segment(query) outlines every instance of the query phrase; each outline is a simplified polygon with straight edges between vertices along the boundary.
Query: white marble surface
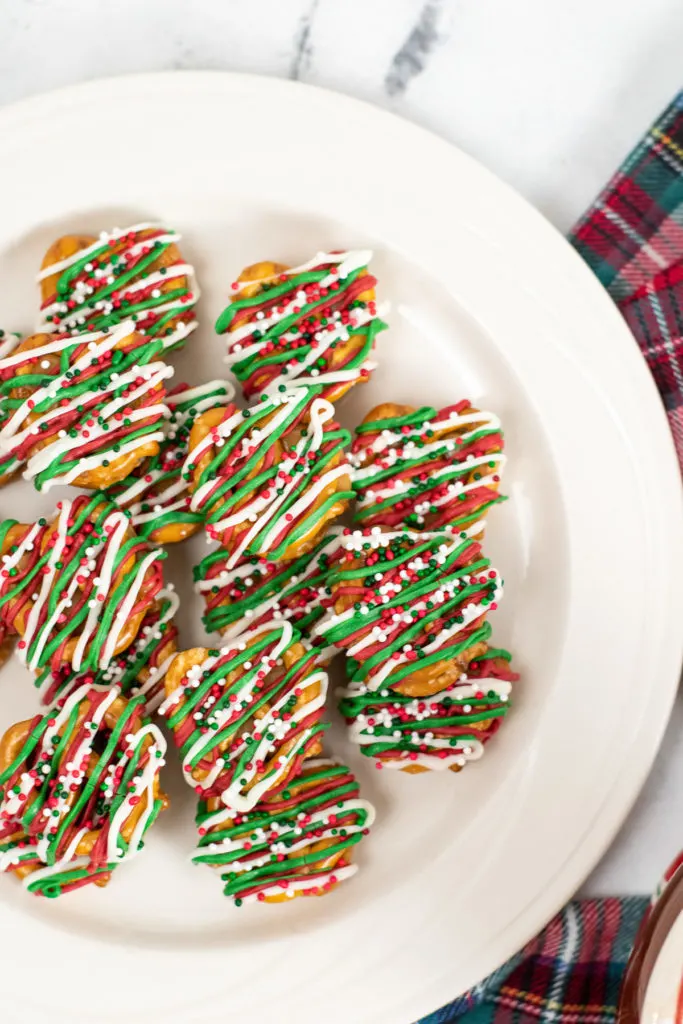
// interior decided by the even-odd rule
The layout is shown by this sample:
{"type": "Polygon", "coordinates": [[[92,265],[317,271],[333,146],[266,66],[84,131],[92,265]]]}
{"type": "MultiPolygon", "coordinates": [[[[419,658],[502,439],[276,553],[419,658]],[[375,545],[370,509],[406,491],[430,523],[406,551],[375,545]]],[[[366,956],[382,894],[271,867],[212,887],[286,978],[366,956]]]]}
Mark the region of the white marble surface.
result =
{"type": "MultiPolygon", "coordinates": [[[[294,78],[343,91],[389,108],[428,127],[461,146],[518,189],[564,231],[572,224],[644,129],[683,84],[680,57],[683,47],[683,4],[677,0],[405,0],[73,0],[0,0],[0,104],[63,85],[100,76],[163,69],[233,69],[294,78]]],[[[680,698],[653,773],[625,826],[585,889],[589,894],[651,891],[670,858],[683,846],[683,702],[680,698]]]]}

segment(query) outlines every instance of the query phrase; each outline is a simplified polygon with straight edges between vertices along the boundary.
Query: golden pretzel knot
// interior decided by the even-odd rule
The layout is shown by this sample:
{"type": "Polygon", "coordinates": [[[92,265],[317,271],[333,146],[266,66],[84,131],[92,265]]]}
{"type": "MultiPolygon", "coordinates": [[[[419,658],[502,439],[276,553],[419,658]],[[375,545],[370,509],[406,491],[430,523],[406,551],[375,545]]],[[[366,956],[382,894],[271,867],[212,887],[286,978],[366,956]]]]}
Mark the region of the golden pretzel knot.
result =
{"type": "Polygon", "coordinates": [[[344,447],[351,437],[328,417],[334,413],[330,404],[316,398],[311,402],[305,389],[291,391],[292,424],[281,431],[268,429],[283,411],[280,397],[265,399],[242,414],[233,406],[209,410],[198,417],[191,430],[187,466],[193,498],[193,509],[206,513],[207,533],[226,548],[235,562],[241,557],[243,540],[245,553],[258,555],[276,562],[292,560],[312,550],[323,536],[330,523],[344,513],[352,496],[350,472],[342,472],[347,463],[344,447]],[[281,480],[285,488],[294,486],[297,502],[281,504],[279,488],[281,480]],[[279,531],[280,543],[262,542],[259,534],[250,541],[262,521],[264,534],[279,531]],[[220,492],[203,497],[203,490],[213,480],[220,486],[220,492]],[[237,440],[241,417],[248,415],[247,431],[237,440]],[[223,528],[220,521],[228,514],[232,522],[223,528]],[[295,486],[300,480],[306,480],[303,490],[295,486]],[[302,421],[304,413],[311,418],[309,422],[302,421]]]}
{"type": "Polygon", "coordinates": [[[352,863],[354,846],[366,834],[375,817],[372,806],[359,798],[358,783],[349,769],[329,758],[307,760],[299,775],[282,792],[266,798],[247,814],[237,814],[215,797],[199,804],[197,820],[200,842],[193,859],[222,871],[225,894],[231,896],[237,905],[254,900],[270,903],[284,902],[300,896],[318,896],[329,892],[357,870],[352,863]]]}
{"type": "MultiPolygon", "coordinates": [[[[98,240],[98,236],[85,234],[78,235],[73,234],[60,237],[47,250],[40,267],[43,271],[68,259],[95,244],[98,240]]],[[[161,249],[159,255],[146,266],[145,273],[149,275],[183,262],[182,255],[179,248],[173,241],[161,249]]],[[[191,283],[188,277],[174,277],[156,282],[155,289],[160,293],[159,298],[163,302],[163,295],[177,291],[179,288],[190,289],[191,283]]],[[[46,303],[54,299],[61,274],[58,270],[53,274],[41,278],[40,289],[42,303],[46,303]]],[[[129,239],[125,233],[117,240],[110,237],[108,243],[108,252],[112,255],[120,254],[126,249],[129,239]]],[[[135,231],[135,238],[138,243],[157,235],[157,229],[150,227],[135,231]]],[[[181,314],[165,321],[165,330],[174,330],[184,318],[181,314]]]]}
{"type": "MultiPolygon", "coordinates": [[[[361,525],[379,525],[391,530],[403,527],[420,532],[449,527],[473,531],[474,525],[484,519],[491,505],[503,499],[499,496],[500,472],[504,463],[502,431],[497,417],[464,401],[440,411],[388,402],[378,405],[368,413],[358,428],[349,457],[353,468],[353,482],[357,500],[354,519],[361,525]]],[[[476,535],[483,535],[483,521],[476,535]]]]}
{"type": "MultiPolygon", "coordinates": [[[[272,261],[262,261],[248,266],[240,273],[236,283],[242,286],[233,297],[233,301],[253,297],[262,293],[270,284],[279,280],[280,276],[291,269],[288,265],[272,261]]],[[[333,372],[344,367],[346,363],[360,352],[365,344],[363,334],[350,330],[347,340],[338,342],[326,357],[325,373],[333,372]]],[[[257,364],[245,390],[246,397],[250,399],[260,394],[271,380],[273,370],[257,364]]],[[[366,380],[367,376],[363,375],[346,381],[340,381],[325,387],[324,394],[326,399],[334,403],[343,397],[355,384],[366,380]]],[[[244,312],[237,314],[228,327],[228,335],[234,332],[245,324],[250,318],[250,312],[247,308],[244,312]]],[[[376,296],[374,285],[356,295],[357,302],[374,303],[376,296]]],[[[296,386],[296,382],[292,381],[292,386],[296,386]]],[[[258,320],[254,326],[258,326],[258,320]]]]}
{"type": "MultiPolygon", "coordinates": [[[[146,441],[142,440],[132,451],[112,457],[72,478],[70,482],[75,486],[93,490],[103,489],[116,483],[130,474],[143,460],[156,454],[160,450],[157,440],[146,441]]],[[[41,351],[35,360],[29,360],[18,365],[14,371],[14,377],[19,383],[8,392],[9,400],[26,401],[51,378],[62,375],[59,353],[48,353],[41,351]],[[40,385],[21,385],[21,377],[30,376],[42,376],[44,382],[40,385]]],[[[12,355],[43,349],[54,340],[54,335],[39,333],[26,338],[18,344],[12,355]]],[[[42,436],[38,434],[35,441],[29,446],[23,458],[27,459],[54,443],[57,437],[48,431],[42,436]]],[[[113,346],[112,351],[142,344],[144,340],[133,330],[118,339],[113,346]]],[[[163,382],[152,386],[146,394],[155,403],[163,402],[166,393],[163,382]]],[[[23,431],[44,414],[35,411],[29,413],[19,427],[23,431]]],[[[130,400],[127,408],[134,410],[144,407],[149,402],[144,395],[130,400]]],[[[80,425],[89,418],[87,410],[76,422],[80,425]]],[[[79,338],[73,338],[71,344],[76,345],[79,338]]]]}
{"type": "Polygon", "coordinates": [[[433,695],[422,698],[404,695],[395,690],[370,693],[361,685],[351,685],[340,692],[339,708],[349,727],[349,738],[359,745],[361,753],[373,759],[377,768],[387,767],[411,774],[447,769],[457,773],[470,761],[478,760],[484,752],[484,746],[497,731],[508,710],[512,685],[519,677],[510,669],[510,655],[504,650],[488,648],[484,654],[471,662],[459,680],[433,695]]]}
{"type": "Polygon", "coordinates": [[[107,885],[116,865],[136,854],[142,846],[142,838],[160,811],[168,807],[168,797],[161,791],[159,777],[166,747],[161,733],[141,716],[141,699],[127,701],[115,687],[93,687],[86,684],[69,697],[62,708],[39,718],[17,723],[0,739],[0,851],[0,865],[23,879],[36,874],[36,882],[27,881],[28,888],[53,897],[84,884],[107,885]]]}
{"type": "Polygon", "coordinates": [[[100,685],[117,685],[123,696],[129,698],[139,696],[144,697],[147,714],[155,712],[163,699],[165,673],[177,650],[178,630],[173,621],[179,603],[175,594],[170,590],[162,590],[143,618],[138,634],[132,644],[112,659],[108,667],[101,671],[86,673],[75,671],[71,665],[65,664],[56,671],[48,668],[36,673],[36,686],[39,690],[41,704],[49,709],[62,702],[84,682],[100,685]]]}
{"type": "MultiPolygon", "coordinates": [[[[98,530],[103,538],[112,522],[111,515],[119,517],[123,514],[104,501],[80,496],[72,502],[61,502],[59,515],[50,523],[38,528],[40,524],[12,524],[5,530],[0,545],[0,557],[12,559],[12,569],[3,570],[0,579],[0,619],[7,631],[25,638],[36,601],[46,599],[40,596],[39,584],[28,578],[32,566],[55,550],[59,522],[65,517],[73,516],[74,521],[84,508],[90,504],[86,520],[72,536],[72,542],[63,559],[66,563],[70,551],[78,547],[78,558],[82,553],[81,549],[98,530]],[[37,545],[27,540],[32,530],[36,530],[37,545]],[[13,553],[23,545],[25,549],[19,556],[13,553]],[[13,596],[8,596],[19,584],[21,589],[13,596]]],[[[122,622],[112,655],[120,653],[132,643],[161,585],[158,559],[164,556],[159,553],[145,571],[133,606],[122,622]]],[[[141,553],[131,550],[113,570],[108,591],[102,605],[106,609],[108,596],[115,594],[140,565],[141,553]]],[[[71,663],[82,637],[80,632],[64,639],[52,658],[53,667],[71,663]]],[[[92,593],[94,585],[92,571],[88,570],[88,576],[76,574],[76,594],[83,594],[87,586],[92,593]]],[[[120,534],[119,549],[137,538],[133,529],[128,524],[120,534]]],[[[57,623],[50,631],[50,637],[57,632],[62,623],[57,623]]],[[[141,541],[141,552],[150,552],[149,546],[141,541]]],[[[54,567],[53,579],[57,581],[60,570],[54,567]]],[[[83,655],[87,659],[91,645],[87,644],[83,655]]],[[[65,608],[64,619],[68,627],[69,618],[65,608]]],[[[26,647],[25,641],[19,640],[20,650],[26,647]]]]}
{"type": "Polygon", "coordinates": [[[334,611],[313,630],[355,659],[352,680],[373,690],[390,688],[400,694],[417,697],[433,696],[458,680],[471,661],[486,652],[490,628],[485,618],[499,591],[500,581],[496,571],[489,572],[489,561],[481,556],[480,545],[466,538],[457,540],[445,534],[412,534],[408,531],[388,532],[375,528],[346,537],[347,554],[331,574],[329,583],[334,599],[334,611]]]}
{"type": "Polygon", "coordinates": [[[273,623],[249,634],[238,636],[219,651],[199,647],[179,653],[172,662],[165,677],[166,700],[161,710],[173,731],[176,744],[181,749],[186,776],[200,794],[217,796],[227,804],[234,802],[236,807],[252,806],[271,789],[280,790],[292,778],[305,757],[319,755],[327,675],[316,667],[316,655],[302,644],[288,623],[273,623]]]}

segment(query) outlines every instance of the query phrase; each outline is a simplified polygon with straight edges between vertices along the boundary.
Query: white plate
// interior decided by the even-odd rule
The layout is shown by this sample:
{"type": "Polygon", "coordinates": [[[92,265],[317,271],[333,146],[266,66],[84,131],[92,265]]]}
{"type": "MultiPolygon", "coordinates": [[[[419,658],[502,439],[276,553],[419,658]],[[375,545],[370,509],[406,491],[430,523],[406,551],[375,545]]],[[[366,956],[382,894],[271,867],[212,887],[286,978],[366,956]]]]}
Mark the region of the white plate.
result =
{"type": "MultiPolygon", "coordinates": [[[[166,770],[175,805],[151,833],[144,856],[119,871],[108,891],[83,891],[52,903],[29,898],[11,878],[0,878],[3,1021],[91,1022],[295,1021],[299,1024],[406,1024],[455,996],[509,957],[569,898],[606,848],[645,778],[666,723],[680,667],[683,612],[680,483],[663,410],[636,345],[601,287],[562,238],[519,197],[458,150],[404,121],[346,98],[299,85],[235,75],[182,73],[99,82],[25,102],[0,113],[0,324],[30,331],[38,307],[34,275],[45,247],[60,233],[159,218],[180,228],[202,283],[201,330],[177,359],[178,377],[193,382],[225,372],[212,324],[241,265],[263,257],[298,263],[320,248],[372,245],[382,296],[392,301],[391,330],[379,338],[380,370],[342,404],[341,417],[350,426],[378,400],[446,404],[465,396],[502,414],[510,456],[504,487],[512,499],[492,515],[487,544],[507,580],[507,597],[493,624],[497,641],[511,647],[523,676],[511,717],[481,763],[462,773],[411,777],[376,770],[335,732],[329,746],[349,760],[378,809],[378,825],[359,851],[360,875],[325,899],[298,900],[285,907],[232,907],[213,872],[191,866],[193,797],[173,767],[166,770]]],[[[2,671],[0,727],[36,707],[26,674],[14,665],[2,671]]],[[[0,511],[16,517],[52,507],[53,495],[36,497],[24,483],[0,492],[0,511]]],[[[171,577],[187,591],[190,567],[206,548],[198,537],[171,554],[171,577]]],[[[202,640],[197,601],[184,603],[181,640],[188,646],[202,640]]]]}

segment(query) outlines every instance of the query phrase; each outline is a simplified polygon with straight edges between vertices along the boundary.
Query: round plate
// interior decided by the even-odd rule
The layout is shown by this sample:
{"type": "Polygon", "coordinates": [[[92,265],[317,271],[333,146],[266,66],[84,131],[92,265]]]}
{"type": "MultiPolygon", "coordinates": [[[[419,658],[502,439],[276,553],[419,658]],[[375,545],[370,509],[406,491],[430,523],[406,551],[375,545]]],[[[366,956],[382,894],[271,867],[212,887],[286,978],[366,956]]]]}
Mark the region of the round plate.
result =
{"type": "MultiPolygon", "coordinates": [[[[25,102],[1,112],[0,324],[30,332],[39,305],[34,278],[44,250],[58,234],[160,219],[179,228],[202,285],[201,329],[176,359],[177,379],[193,383],[226,372],[212,325],[241,266],[266,257],[297,264],[319,249],[371,246],[382,299],[391,301],[390,330],[378,339],[379,368],[370,384],[357,388],[338,409],[349,426],[380,400],[445,405],[466,396],[502,415],[510,458],[503,483],[511,499],[491,516],[487,548],[506,578],[507,596],[493,622],[496,641],[511,648],[522,676],[511,717],[482,761],[461,773],[412,776],[377,770],[333,730],[328,747],[350,762],[378,811],[377,825],[359,851],[360,874],[327,898],[234,909],[214,872],[191,866],[193,796],[173,761],[165,771],[175,805],[150,834],[144,855],[120,870],[107,891],[81,891],[54,903],[29,897],[11,877],[0,878],[0,941],[4,1019],[42,1022],[162,1022],[295,1019],[301,1024],[405,1024],[454,997],[517,951],[573,893],[608,845],[646,776],[667,720],[680,668],[683,609],[681,485],[664,414],[645,365],[617,311],[579,257],[539,214],[467,156],[421,129],[356,101],[297,84],[228,74],[182,73],[98,82],[25,102]]],[[[169,573],[185,597],[181,622],[185,647],[202,640],[199,602],[191,595],[190,568],[206,548],[201,537],[171,551],[169,573]]],[[[13,664],[2,670],[0,728],[36,709],[36,698],[26,673],[13,664]]],[[[50,510],[55,499],[19,482],[0,493],[1,511],[16,518],[50,510]]]]}

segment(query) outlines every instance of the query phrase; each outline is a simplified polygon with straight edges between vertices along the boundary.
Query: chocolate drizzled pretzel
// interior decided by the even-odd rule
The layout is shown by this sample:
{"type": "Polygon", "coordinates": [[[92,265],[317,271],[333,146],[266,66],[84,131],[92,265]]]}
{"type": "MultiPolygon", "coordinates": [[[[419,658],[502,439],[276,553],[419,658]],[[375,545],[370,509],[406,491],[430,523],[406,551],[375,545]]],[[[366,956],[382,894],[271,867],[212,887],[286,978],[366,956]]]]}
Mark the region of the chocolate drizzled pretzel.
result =
{"type": "Polygon", "coordinates": [[[150,714],[158,709],[164,698],[164,681],[166,673],[177,651],[178,630],[173,620],[180,602],[171,584],[161,591],[143,618],[134,642],[112,659],[106,668],[88,672],[76,671],[71,664],[65,664],[55,671],[48,667],[36,675],[36,682],[41,702],[46,708],[61,704],[70,694],[85,683],[105,686],[116,685],[124,697],[144,697],[146,713],[150,714]]]}
{"type": "Polygon", "coordinates": [[[355,520],[359,526],[380,526],[390,529],[404,528],[417,531],[433,531],[445,527],[460,531],[480,524],[479,534],[483,534],[483,520],[490,506],[505,499],[497,492],[505,459],[500,421],[494,414],[482,412],[464,401],[439,411],[430,407],[419,408],[386,403],[372,410],[358,427],[349,458],[352,468],[352,484],[357,497],[355,520]]]}
{"type": "Polygon", "coordinates": [[[133,526],[140,535],[158,544],[177,543],[199,531],[204,521],[202,513],[191,510],[188,484],[183,475],[183,466],[187,457],[190,432],[195,420],[206,410],[228,405],[235,392],[229,381],[215,380],[199,386],[177,385],[165,396],[170,416],[162,425],[163,437],[157,454],[139,464],[132,474],[113,487],[107,488],[107,494],[118,506],[129,510],[133,526]]]}
{"type": "Polygon", "coordinates": [[[280,792],[299,771],[304,759],[321,753],[322,717],[328,684],[326,673],[316,666],[316,654],[301,643],[298,635],[287,621],[277,621],[239,635],[219,650],[197,648],[179,653],[168,668],[165,683],[167,698],[159,711],[166,717],[182,755],[184,772],[201,796],[218,796],[225,805],[242,812],[252,809],[265,795],[280,792]]]}
{"type": "Polygon", "coordinates": [[[325,399],[335,402],[357,383],[367,380],[376,365],[371,357],[376,335],[387,326],[378,316],[375,300],[375,278],[366,270],[373,253],[364,250],[344,253],[319,253],[304,265],[294,268],[266,261],[247,267],[234,284],[229,304],[217,320],[216,331],[226,335],[228,359],[248,401],[295,386],[316,387],[325,399]]]}
{"type": "Polygon", "coordinates": [[[468,763],[479,759],[483,754],[485,745],[497,731],[507,713],[512,685],[519,677],[510,668],[510,654],[504,650],[489,648],[470,663],[459,679],[435,694],[425,697],[413,697],[388,689],[372,692],[362,683],[352,683],[339,691],[339,708],[349,727],[349,739],[358,744],[363,754],[374,759],[377,768],[391,768],[410,773],[448,769],[457,773],[468,763]]]}
{"type": "Polygon", "coordinates": [[[166,555],[135,536],[126,514],[103,500],[100,494],[58,502],[56,518],[50,523],[44,518],[31,525],[8,520],[0,524],[0,620],[8,631],[18,634],[17,653],[30,670],[39,671],[49,667],[53,672],[68,664],[77,672],[105,670],[115,656],[132,644],[143,620],[162,587],[161,562],[166,555]]]}
{"type": "Polygon", "coordinates": [[[190,436],[189,454],[185,469],[192,491],[191,510],[205,514],[209,537],[219,540],[229,553],[227,568],[231,569],[250,554],[273,562],[288,561],[314,548],[326,526],[343,513],[353,495],[344,449],[351,436],[333,421],[334,410],[330,403],[310,396],[308,390],[301,388],[268,397],[243,412],[231,406],[206,412],[196,420],[190,436]]]}
{"type": "Polygon", "coordinates": [[[90,489],[104,488],[124,478],[146,458],[155,455],[164,436],[161,426],[169,411],[165,401],[165,383],[174,370],[158,359],[162,345],[137,333],[129,319],[106,333],[89,333],[74,337],[64,334],[36,334],[20,342],[13,351],[0,359],[0,395],[4,416],[0,429],[0,452],[25,465],[24,478],[32,480],[38,490],[47,490],[57,484],[72,484],[90,489]]]}
{"type": "Polygon", "coordinates": [[[184,261],[177,244],[182,237],[172,230],[156,224],[140,224],[95,235],[66,235],[56,240],[45,255],[38,278],[41,294],[41,330],[72,334],[95,330],[109,330],[128,318],[132,319],[141,334],[160,340],[165,351],[181,348],[187,337],[198,326],[193,309],[200,295],[192,266],[184,261]]]}
{"type": "Polygon", "coordinates": [[[160,789],[159,776],[167,744],[158,729],[142,717],[142,699],[126,701],[116,687],[96,687],[85,685],[74,692],[59,711],[14,725],[0,741],[0,868],[22,878],[29,891],[52,898],[91,883],[102,887],[108,883],[115,868],[141,851],[145,834],[168,801],[160,789]]]}
{"type": "Polygon", "coordinates": [[[363,683],[370,692],[388,688],[409,696],[429,696],[456,682],[472,660],[485,652],[491,629],[485,618],[502,596],[502,579],[465,530],[457,535],[447,533],[413,534],[408,531],[384,533],[378,527],[365,531],[347,531],[343,541],[347,553],[330,575],[329,582],[335,601],[333,610],[313,628],[313,634],[347,652],[349,676],[353,683],[363,683]]]}
{"type": "Polygon", "coordinates": [[[306,641],[313,642],[320,665],[326,665],[334,654],[335,648],[311,637],[312,628],[333,604],[334,600],[329,583],[329,574],[344,552],[341,543],[342,528],[334,525],[325,537],[310,551],[289,562],[276,563],[254,557],[248,558],[230,570],[227,565],[229,555],[221,548],[206,556],[194,569],[195,589],[205,600],[206,610],[202,620],[208,632],[220,632],[226,638],[234,637],[246,628],[252,629],[279,618],[288,619],[306,641]]]}
{"type": "Polygon", "coordinates": [[[214,797],[200,803],[197,816],[199,845],[193,857],[195,863],[207,865],[221,871],[225,894],[231,897],[237,906],[255,901],[271,903],[284,902],[300,896],[317,896],[326,894],[358,871],[352,860],[355,845],[367,835],[375,816],[373,805],[359,798],[359,785],[349,769],[330,758],[306,760],[299,775],[276,795],[269,795],[250,812],[239,814],[214,797]]]}

